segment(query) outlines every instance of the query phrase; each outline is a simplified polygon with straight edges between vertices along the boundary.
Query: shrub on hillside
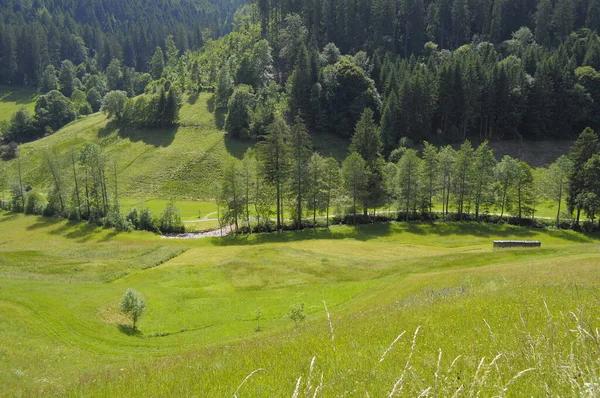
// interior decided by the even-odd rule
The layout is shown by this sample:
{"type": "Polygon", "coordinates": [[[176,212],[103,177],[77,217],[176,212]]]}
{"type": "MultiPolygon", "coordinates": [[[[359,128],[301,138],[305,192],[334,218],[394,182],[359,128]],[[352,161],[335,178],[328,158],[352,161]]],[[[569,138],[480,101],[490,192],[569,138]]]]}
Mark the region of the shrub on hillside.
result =
{"type": "Polygon", "coordinates": [[[163,233],[182,233],[186,231],[180,217],[178,210],[175,207],[173,203],[169,203],[160,217],[158,221],[158,229],[163,233]]]}
{"type": "Polygon", "coordinates": [[[36,191],[32,191],[27,194],[25,208],[25,214],[29,214],[42,215],[45,207],[46,207],[46,202],[42,195],[36,191]]]}
{"type": "Polygon", "coordinates": [[[151,212],[147,207],[140,212],[139,219],[138,229],[152,232],[156,232],[158,228],[157,223],[151,212]]]}

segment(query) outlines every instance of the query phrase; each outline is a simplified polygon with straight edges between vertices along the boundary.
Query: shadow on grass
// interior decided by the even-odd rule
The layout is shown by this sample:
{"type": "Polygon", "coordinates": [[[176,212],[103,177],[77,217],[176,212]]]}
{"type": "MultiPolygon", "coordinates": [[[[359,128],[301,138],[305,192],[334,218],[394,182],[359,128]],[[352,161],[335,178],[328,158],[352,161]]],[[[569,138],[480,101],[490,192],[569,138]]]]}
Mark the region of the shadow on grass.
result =
{"type": "Polygon", "coordinates": [[[31,91],[18,87],[2,86],[3,89],[11,90],[10,92],[0,98],[3,102],[13,102],[19,105],[25,105],[29,104],[33,102],[37,99],[37,94],[33,91],[31,91]]]}
{"type": "Polygon", "coordinates": [[[255,142],[250,140],[246,141],[241,140],[232,138],[227,134],[225,134],[225,138],[224,140],[226,149],[230,154],[238,159],[242,159],[247,149],[251,147],[255,142]]]}
{"type": "Polygon", "coordinates": [[[0,218],[0,221],[12,221],[22,216],[22,213],[9,212],[5,212],[2,214],[2,218],[0,218]]]}
{"type": "Polygon", "coordinates": [[[505,224],[502,225],[473,222],[442,222],[431,224],[410,224],[408,232],[424,234],[433,233],[442,236],[454,235],[463,236],[487,237],[491,238],[514,237],[526,238],[535,236],[541,232],[549,235],[553,237],[580,243],[591,242],[593,239],[588,236],[577,234],[572,231],[538,229],[529,227],[522,227],[505,224]]]}
{"type": "Polygon", "coordinates": [[[158,128],[132,128],[114,120],[112,120],[99,130],[98,135],[100,137],[105,137],[116,131],[119,137],[123,139],[128,139],[133,142],[137,142],[141,141],[149,145],[156,147],[168,147],[173,141],[178,128],[177,126],[158,128]]]}
{"type": "Polygon", "coordinates": [[[215,95],[213,94],[207,101],[207,105],[209,112],[213,113],[215,110],[215,95]]]}
{"type": "Polygon", "coordinates": [[[217,108],[214,113],[215,119],[215,123],[216,127],[220,130],[224,130],[225,121],[227,113],[227,108],[223,107],[219,108],[217,108]]]}
{"type": "MultiPolygon", "coordinates": [[[[90,240],[98,231],[98,226],[86,223],[85,221],[68,221],[59,227],[48,232],[52,235],[57,235],[62,236],[69,239],[77,239],[77,242],[84,243],[90,240]]],[[[65,220],[56,219],[59,221],[63,221],[65,220]]]]}
{"type": "Polygon", "coordinates": [[[118,324],[118,329],[120,332],[129,336],[133,336],[140,337],[142,336],[142,334],[137,328],[135,329],[131,326],[130,325],[118,324]]]}
{"type": "Polygon", "coordinates": [[[330,240],[345,239],[353,239],[361,241],[366,241],[389,235],[395,231],[389,223],[381,223],[377,224],[371,224],[359,225],[351,231],[336,232],[335,230],[327,229],[306,229],[299,231],[284,231],[280,234],[275,232],[250,235],[227,236],[222,238],[212,238],[215,245],[223,246],[242,245],[254,245],[266,243],[286,243],[300,241],[332,239],[330,240]]]}
{"type": "Polygon", "coordinates": [[[280,234],[275,232],[250,235],[229,236],[222,238],[212,238],[212,242],[217,246],[254,245],[265,243],[285,243],[297,241],[318,240],[328,239],[332,240],[341,239],[352,239],[360,241],[366,241],[393,235],[400,235],[399,242],[403,233],[425,236],[456,236],[464,239],[464,244],[469,244],[469,237],[478,239],[477,243],[481,243],[480,238],[487,238],[491,239],[512,238],[530,239],[534,238],[543,240],[543,236],[539,236],[540,231],[552,237],[578,243],[586,243],[591,242],[598,238],[600,234],[596,237],[573,233],[572,231],[551,231],[506,225],[487,224],[474,222],[409,223],[404,222],[398,223],[394,222],[359,225],[352,229],[349,225],[345,230],[327,229],[307,229],[300,231],[285,231],[280,234]]]}
{"type": "Polygon", "coordinates": [[[26,227],[26,229],[30,231],[48,227],[53,226],[64,221],[63,219],[55,218],[48,218],[41,216],[36,216],[36,222],[26,227]]]}
{"type": "Polygon", "coordinates": [[[188,97],[188,104],[193,105],[196,103],[199,97],[199,94],[197,93],[195,93],[188,97]]]}

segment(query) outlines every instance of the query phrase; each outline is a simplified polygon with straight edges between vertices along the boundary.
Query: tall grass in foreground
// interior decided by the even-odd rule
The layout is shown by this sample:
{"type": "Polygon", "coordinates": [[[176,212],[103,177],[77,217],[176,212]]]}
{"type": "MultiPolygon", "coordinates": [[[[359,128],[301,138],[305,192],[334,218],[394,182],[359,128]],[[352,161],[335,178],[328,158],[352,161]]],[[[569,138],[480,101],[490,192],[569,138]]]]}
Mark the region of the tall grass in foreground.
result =
{"type": "Polygon", "coordinates": [[[458,333],[439,334],[443,325],[400,323],[398,318],[384,316],[382,311],[374,310],[336,320],[331,318],[306,326],[302,331],[245,343],[240,346],[209,350],[203,353],[157,361],[137,361],[132,367],[83,378],[76,389],[67,391],[67,395],[104,396],[194,396],[265,397],[272,396],[305,397],[352,396],[363,397],[409,397],[538,396],[598,396],[600,392],[600,334],[597,310],[583,307],[570,312],[552,313],[543,301],[535,308],[532,316],[500,314],[499,318],[481,319],[458,333]],[[406,327],[385,342],[382,337],[401,327],[406,327]]]}

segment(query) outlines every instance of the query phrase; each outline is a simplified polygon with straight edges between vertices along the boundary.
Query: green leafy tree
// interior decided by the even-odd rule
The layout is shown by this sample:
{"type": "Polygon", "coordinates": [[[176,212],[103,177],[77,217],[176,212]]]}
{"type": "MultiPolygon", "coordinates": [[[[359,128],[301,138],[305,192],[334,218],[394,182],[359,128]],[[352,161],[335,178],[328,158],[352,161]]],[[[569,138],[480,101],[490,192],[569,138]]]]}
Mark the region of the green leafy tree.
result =
{"type": "Polygon", "coordinates": [[[453,172],[456,159],[456,151],[449,145],[441,148],[439,155],[440,177],[440,183],[442,206],[444,216],[447,217],[449,212],[449,207],[451,192],[454,181],[454,174],[453,172]]]}
{"type": "Polygon", "coordinates": [[[127,101],[127,93],[123,91],[114,90],[107,93],[103,98],[101,110],[106,113],[109,118],[116,117],[117,120],[122,120],[124,112],[127,101]]]}
{"type": "Polygon", "coordinates": [[[544,184],[547,196],[548,196],[557,203],[556,226],[559,227],[560,223],[561,207],[564,197],[568,189],[569,181],[569,177],[572,172],[572,160],[566,155],[561,155],[556,161],[551,164],[547,170],[547,177],[544,184]]]}
{"type": "Polygon", "coordinates": [[[121,61],[117,59],[113,59],[108,66],[105,73],[107,82],[108,90],[123,90],[123,76],[124,78],[123,69],[121,63],[121,61]]]}
{"type": "Polygon", "coordinates": [[[421,181],[422,179],[423,195],[424,203],[431,217],[433,214],[433,200],[436,194],[439,184],[438,180],[439,166],[439,157],[437,148],[426,141],[425,140],[423,149],[420,176],[421,181]]]}
{"type": "Polygon", "coordinates": [[[317,212],[325,209],[326,203],[326,176],[325,172],[326,164],[326,159],[316,152],[315,151],[309,159],[307,172],[308,176],[307,185],[307,207],[313,214],[313,226],[316,227],[316,220],[317,212]]]}
{"type": "Polygon", "coordinates": [[[461,146],[460,150],[456,152],[456,159],[454,165],[454,190],[457,207],[457,212],[461,221],[465,211],[465,204],[469,202],[473,184],[472,178],[473,176],[473,163],[474,157],[473,148],[470,141],[466,140],[461,146]]]}
{"type": "Polygon", "coordinates": [[[499,199],[501,211],[500,217],[504,217],[504,211],[509,210],[512,201],[511,194],[513,186],[519,177],[520,167],[519,161],[507,155],[505,155],[497,164],[494,170],[495,178],[497,182],[499,195],[499,199]]]}
{"type": "Polygon", "coordinates": [[[353,224],[356,225],[357,204],[362,196],[363,197],[367,187],[369,175],[368,166],[364,159],[357,152],[353,152],[343,161],[341,171],[344,187],[346,191],[352,199],[352,204],[353,224]]]}
{"type": "Polygon", "coordinates": [[[297,328],[302,324],[306,317],[304,306],[304,302],[296,305],[292,306],[288,312],[288,317],[295,323],[295,327],[297,328]]]}
{"type": "Polygon", "coordinates": [[[417,209],[419,197],[419,193],[420,177],[419,173],[421,165],[421,159],[418,158],[416,150],[412,149],[407,149],[398,162],[397,167],[396,185],[399,199],[399,206],[404,212],[408,221],[408,217],[411,211],[414,213],[417,209]]]}
{"type": "Polygon", "coordinates": [[[329,229],[329,210],[331,206],[335,194],[339,187],[341,182],[340,173],[340,167],[338,161],[331,157],[325,158],[324,173],[325,204],[326,214],[326,225],[329,229]]]}
{"type": "Polygon", "coordinates": [[[120,304],[120,311],[130,319],[132,323],[133,331],[137,330],[137,324],[139,320],[143,314],[146,308],[146,303],[145,298],[141,297],[140,293],[135,290],[130,288],[126,291],[122,297],[120,304]]]}
{"type": "Polygon", "coordinates": [[[40,92],[45,93],[58,89],[59,82],[58,80],[56,68],[52,65],[49,65],[45,68],[40,85],[40,92]]]}
{"type": "Polygon", "coordinates": [[[234,89],[234,84],[228,68],[224,65],[219,71],[217,78],[215,94],[214,93],[215,104],[217,108],[221,108],[226,107],[230,98],[233,93],[234,89]]]}
{"type": "Polygon", "coordinates": [[[596,215],[600,209],[600,154],[596,153],[589,159],[585,162],[583,169],[585,188],[584,201],[583,199],[582,207],[590,221],[593,223],[596,215]]]}
{"type": "Polygon", "coordinates": [[[92,112],[96,112],[100,111],[102,104],[102,97],[96,88],[92,88],[86,92],[86,100],[89,104],[91,106],[92,112]]]}
{"type": "Polygon", "coordinates": [[[39,126],[51,131],[55,131],[70,122],[76,119],[77,115],[76,109],[69,99],[64,96],[61,92],[54,90],[46,94],[39,97],[35,106],[35,113],[39,126]]]}
{"type": "Polygon", "coordinates": [[[517,214],[518,218],[522,218],[524,214],[530,214],[533,212],[535,196],[533,176],[531,167],[527,163],[520,161],[518,166],[517,177],[515,183],[515,197],[517,209],[517,214]]]}
{"type": "Polygon", "coordinates": [[[478,222],[479,220],[480,210],[482,205],[491,201],[492,199],[490,193],[493,180],[493,173],[496,162],[493,152],[489,147],[488,142],[484,140],[474,152],[472,173],[473,187],[473,196],[475,208],[475,217],[478,222]]]}
{"type": "Polygon", "coordinates": [[[58,80],[60,88],[60,92],[66,97],[70,97],[75,89],[75,80],[76,78],[75,67],[71,61],[67,60],[62,62],[59,74],[58,80]]]}
{"type": "Polygon", "coordinates": [[[12,115],[5,138],[6,141],[24,142],[32,140],[37,136],[38,132],[33,115],[25,108],[21,107],[12,115]]]}
{"type": "Polygon", "coordinates": [[[585,128],[582,132],[572,146],[569,156],[572,163],[572,167],[568,177],[570,182],[567,203],[569,212],[576,211],[576,224],[579,224],[581,209],[582,211],[582,201],[585,196],[586,190],[584,167],[585,163],[595,154],[600,153],[600,143],[597,135],[592,128],[585,128]]]}
{"type": "Polygon", "coordinates": [[[251,111],[254,100],[254,96],[252,91],[252,87],[247,85],[238,85],[235,89],[228,103],[228,112],[224,128],[231,137],[248,139],[250,136],[251,111]]]}
{"type": "Polygon", "coordinates": [[[181,233],[185,232],[185,229],[181,219],[179,211],[176,208],[173,202],[169,202],[161,215],[158,220],[158,226],[159,230],[163,233],[181,233]]]}
{"type": "Polygon", "coordinates": [[[220,192],[219,193],[219,199],[224,209],[221,219],[227,224],[234,224],[236,233],[239,231],[239,221],[243,214],[244,210],[245,199],[243,178],[238,160],[231,160],[224,167],[223,175],[220,192]]]}

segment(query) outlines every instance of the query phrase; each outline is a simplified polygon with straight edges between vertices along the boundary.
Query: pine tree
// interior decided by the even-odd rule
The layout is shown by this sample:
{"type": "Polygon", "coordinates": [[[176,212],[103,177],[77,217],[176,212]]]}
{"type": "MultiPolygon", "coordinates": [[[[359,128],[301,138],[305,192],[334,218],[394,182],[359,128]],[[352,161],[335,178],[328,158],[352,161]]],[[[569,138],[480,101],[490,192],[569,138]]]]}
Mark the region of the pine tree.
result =
{"type": "Polygon", "coordinates": [[[283,194],[284,184],[289,172],[290,163],[289,156],[290,150],[288,145],[290,132],[287,124],[281,115],[277,115],[275,119],[267,128],[267,132],[263,140],[258,145],[258,156],[264,178],[266,183],[274,187],[276,192],[276,206],[277,222],[276,227],[278,231],[281,231],[283,219],[282,198],[283,194]]]}
{"type": "Polygon", "coordinates": [[[164,54],[161,48],[157,46],[153,56],[150,62],[150,72],[154,80],[160,79],[163,73],[165,66],[164,58],[164,54]]]}
{"type": "Polygon", "coordinates": [[[551,30],[550,26],[552,14],[552,4],[550,0],[540,0],[537,6],[537,9],[534,16],[535,22],[535,38],[537,43],[543,46],[549,46],[551,41],[550,40],[551,35],[550,34],[551,30]]]}
{"type": "Polygon", "coordinates": [[[369,172],[368,171],[368,167],[364,159],[357,152],[353,152],[343,161],[341,172],[345,189],[352,199],[352,204],[353,224],[356,225],[357,204],[367,188],[369,172]]]}
{"type": "Polygon", "coordinates": [[[294,209],[296,226],[298,230],[302,228],[303,205],[308,190],[310,177],[308,172],[311,147],[311,142],[306,125],[300,116],[296,116],[293,124],[291,128],[291,133],[289,139],[289,143],[292,169],[291,178],[291,189],[295,203],[294,209]]]}

